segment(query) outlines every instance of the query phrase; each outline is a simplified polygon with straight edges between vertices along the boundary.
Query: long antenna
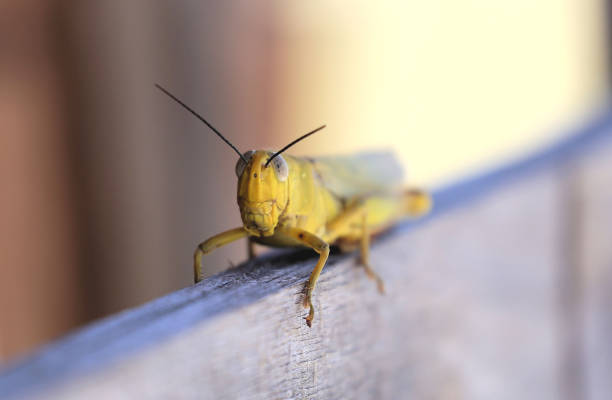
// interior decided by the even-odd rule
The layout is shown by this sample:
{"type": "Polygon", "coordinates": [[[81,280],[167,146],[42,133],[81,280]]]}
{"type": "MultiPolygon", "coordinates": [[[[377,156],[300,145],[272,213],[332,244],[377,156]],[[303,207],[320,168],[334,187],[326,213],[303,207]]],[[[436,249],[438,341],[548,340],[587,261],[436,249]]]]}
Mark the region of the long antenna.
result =
{"type": "Polygon", "coordinates": [[[326,127],[326,125],[323,125],[307,133],[296,139],[272,155],[267,161],[265,165],[266,168],[270,162],[276,157],[289,148],[302,140],[326,127]]]}
{"type": "Polygon", "coordinates": [[[195,111],[180,100],[160,85],[156,83],[155,86],[164,93],[186,109],[204,123],[214,132],[226,143],[234,150],[245,163],[248,163],[248,161],[238,149],[204,118],[195,111]]]}

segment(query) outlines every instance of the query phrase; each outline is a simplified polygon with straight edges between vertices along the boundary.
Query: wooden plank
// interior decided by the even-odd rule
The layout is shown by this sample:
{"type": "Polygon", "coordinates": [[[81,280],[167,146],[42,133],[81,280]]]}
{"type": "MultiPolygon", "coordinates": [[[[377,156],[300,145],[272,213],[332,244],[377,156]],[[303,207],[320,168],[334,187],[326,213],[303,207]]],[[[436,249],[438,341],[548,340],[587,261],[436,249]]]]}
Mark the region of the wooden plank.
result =
{"type": "Polygon", "coordinates": [[[570,372],[580,377],[583,384],[583,398],[598,400],[609,399],[612,392],[612,342],[609,337],[612,330],[612,250],[611,242],[612,238],[612,153],[609,148],[603,147],[598,149],[579,161],[576,166],[576,173],[578,177],[577,199],[580,212],[579,219],[576,225],[577,252],[576,257],[580,275],[577,281],[578,306],[576,323],[580,358],[570,372]]]}
{"type": "MultiPolygon", "coordinates": [[[[608,114],[592,123],[583,133],[518,163],[436,192],[436,212],[423,223],[401,226],[377,242],[372,251],[372,261],[387,284],[388,293],[381,297],[350,255],[334,255],[322,275],[314,300],[318,315],[311,330],[304,323],[305,310],[300,306],[301,290],[314,262],[310,252],[287,252],[256,260],[144,305],[93,324],[0,373],[0,397],[26,395],[36,398],[322,398],[539,398],[559,398],[565,388],[562,365],[568,358],[563,302],[564,291],[559,290],[559,270],[567,264],[567,203],[564,198],[570,166],[598,151],[607,154],[598,158],[593,170],[610,168],[612,115],[608,114]]],[[[579,352],[582,361],[590,365],[591,352],[579,352]]],[[[602,376],[595,364],[592,382],[602,376]]],[[[603,203],[596,210],[610,213],[603,203]]],[[[600,253],[605,267],[608,253],[600,253]]],[[[603,317],[600,306],[595,321],[603,317]]]]}

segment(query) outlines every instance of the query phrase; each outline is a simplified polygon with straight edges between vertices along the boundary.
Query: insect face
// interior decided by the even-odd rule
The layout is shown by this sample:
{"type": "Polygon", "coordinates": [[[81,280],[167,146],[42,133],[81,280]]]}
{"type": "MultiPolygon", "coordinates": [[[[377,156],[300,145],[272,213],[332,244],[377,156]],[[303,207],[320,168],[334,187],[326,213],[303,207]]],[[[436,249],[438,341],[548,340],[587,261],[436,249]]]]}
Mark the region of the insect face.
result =
{"type": "Polygon", "coordinates": [[[156,87],[192,114],[206,125],[233,150],[240,156],[235,169],[238,179],[238,202],[245,230],[252,236],[272,236],[278,223],[279,216],[286,207],[288,200],[289,163],[280,154],[292,146],[311,135],[323,129],[325,124],[296,139],[275,153],[264,151],[249,151],[243,154],[224,136],[205,119],[194,110],[164,88],[156,83],[156,87]]]}
{"type": "Polygon", "coordinates": [[[266,167],[266,163],[273,153],[266,151],[251,151],[244,154],[246,161],[239,159],[235,169],[238,175],[238,190],[237,197],[243,223],[246,230],[253,236],[269,236],[273,235],[279,216],[286,207],[288,196],[287,178],[289,173],[289,167],[286,161],[279,155],[266,167]]]}

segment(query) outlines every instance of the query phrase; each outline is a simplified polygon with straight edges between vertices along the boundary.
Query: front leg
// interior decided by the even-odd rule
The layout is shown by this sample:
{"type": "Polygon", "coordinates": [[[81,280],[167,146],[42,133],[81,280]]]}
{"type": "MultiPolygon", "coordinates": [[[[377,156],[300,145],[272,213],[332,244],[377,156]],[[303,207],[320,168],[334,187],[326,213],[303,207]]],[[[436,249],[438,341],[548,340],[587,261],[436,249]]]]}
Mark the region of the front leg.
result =
{"type": "Polygon", "coordinates": [[[319,259],[311,274],[306,287],[306,291],[303,305],[307,308],[309,308],[309,315],[305,318],[308,326],[311,327],[315,312],[312,302],[312,294],[316,286],[320,274],[327,260],[329,253],[329,246],[327,242],[315,235],[309,232],[299,228],[282,228],[277,230],[277,235],[282,235],[287,236],[316,251],[319,255],[319,259]]]}
{"type": "Polygon", "coordinates": [[[199,244],[194,253],[194,280],[196,284],[203,279],[202,272],[202,256],[209,253],[215,249],[229,243],[248,236],[248,234],[242,226],[238,228],[232,229],[216,235],[199,244]]]}

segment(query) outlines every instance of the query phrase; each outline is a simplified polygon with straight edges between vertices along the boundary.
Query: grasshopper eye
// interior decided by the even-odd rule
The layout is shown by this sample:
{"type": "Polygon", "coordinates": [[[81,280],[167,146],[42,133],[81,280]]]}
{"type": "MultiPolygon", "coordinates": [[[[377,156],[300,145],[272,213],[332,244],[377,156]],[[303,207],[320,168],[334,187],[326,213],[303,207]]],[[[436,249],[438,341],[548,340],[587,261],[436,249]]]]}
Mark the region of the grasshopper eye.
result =
{"type": "Polygon", "coordinates": [[[286,180],[288,176],[289,170],[288,164],[287,163],[282,156],[283,155],[277,155],[272,161],[271,165],[272,164],[276,172],[276,173],[278,180],[282,182],[286,180]]]}
{"type": "MultiPolygon", "coordinates": [[[[246,166],[246,165],[245,161],[241,158],[239,158],[237,163],[235,167],[235,171],[238,178],[241,176],[246,166]]],[[[248,160],[250,160],[255,152],[254,150],[251,150],[244,153],[244,157],[248,160]]]]}

